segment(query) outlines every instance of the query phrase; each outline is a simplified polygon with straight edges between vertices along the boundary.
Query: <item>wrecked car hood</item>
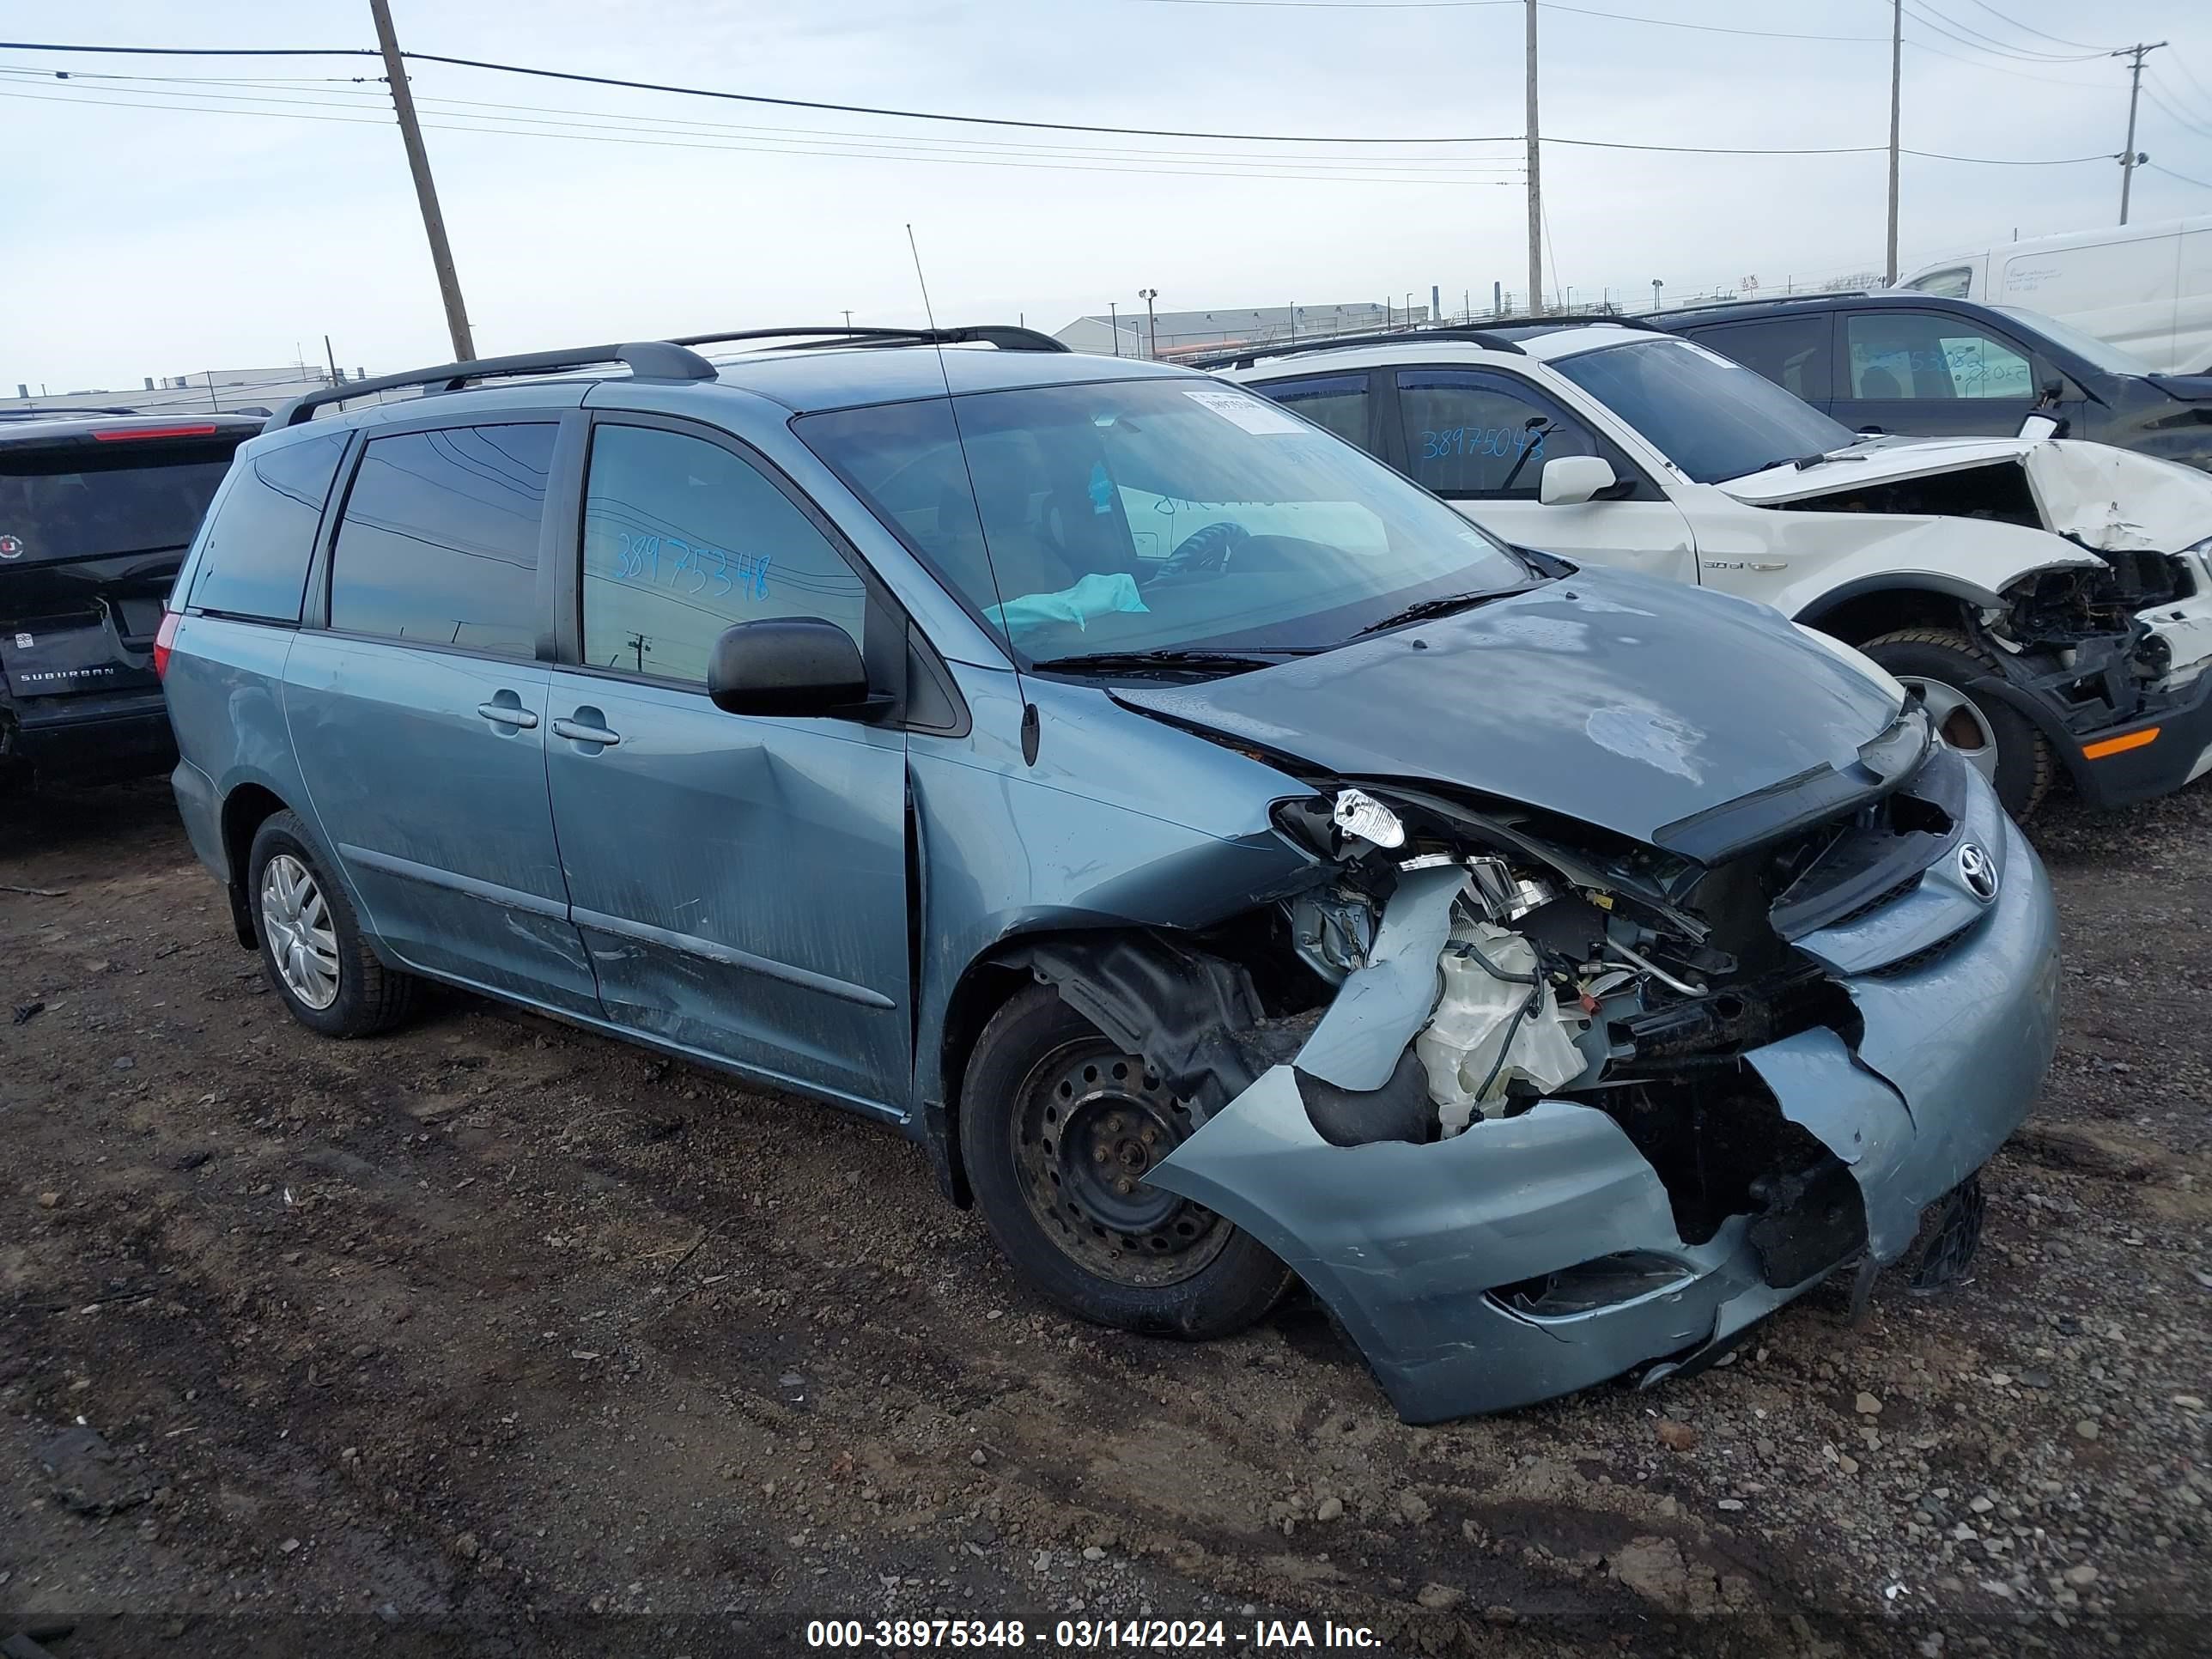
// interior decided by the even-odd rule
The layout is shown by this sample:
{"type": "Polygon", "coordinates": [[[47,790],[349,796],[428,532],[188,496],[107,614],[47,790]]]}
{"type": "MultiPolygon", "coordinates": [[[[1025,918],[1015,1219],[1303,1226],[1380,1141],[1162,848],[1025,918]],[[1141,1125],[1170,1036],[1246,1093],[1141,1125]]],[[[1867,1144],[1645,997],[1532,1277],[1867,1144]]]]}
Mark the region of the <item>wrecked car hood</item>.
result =
{"type": "Polygon", "coordinates": [[[1717,485],[1725,494],[1753,506],[1772,506],[1804,501],[1876,484],[1988,466],[2024,466],[2045,528],[2099,549],[2178,551],[2212,536],[2212,476],[2179,464],[2114,447],[2078,441],[1983,437],[1889,442],[1867,446],[1804,469],[1786,464],[1717,485]]]}
{"type": "Polygon", "coordinates": [[[1395,779],[1472,791],[1551,811],[1648,842],[1667,827],[1791,781],[1850,776],[1865,747],[1893,726],[1900,708],[1894,694],[1838,655],[1811,642],[1775,610],[1680,584],[1588,568],[1524,593],[1255,672],[1189,687],[1117,687],[1115,698],[1135,709],[1264,747],[1340,776],[1395,779]]]}
{"type": "Polygon", "coordinates": [[[1909,478],[1931,477],[1982,465],[2018,464],[2027,453],[2051,441],[2009,438],[1966,437],[1953,439],[1887,440],[1839,452],[1814,466],[1801,469],[1790,461],[1717,484],[1717,488],[1747,504],[1764,506],[1805,500],[1846,489],[1909,478]]]}

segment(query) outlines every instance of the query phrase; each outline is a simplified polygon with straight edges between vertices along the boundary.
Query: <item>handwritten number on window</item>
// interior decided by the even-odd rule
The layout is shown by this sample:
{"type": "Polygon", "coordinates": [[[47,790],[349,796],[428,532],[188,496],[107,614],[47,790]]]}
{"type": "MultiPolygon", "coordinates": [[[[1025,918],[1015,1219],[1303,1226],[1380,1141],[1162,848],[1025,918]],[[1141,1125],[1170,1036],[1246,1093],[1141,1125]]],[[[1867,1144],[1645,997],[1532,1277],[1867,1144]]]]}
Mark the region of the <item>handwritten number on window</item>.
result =
{"type": "Polygon", "coordinates": [[[1543,460],[1545,432],[1512,425],[1491,428],[1465,427],[1422,431],[1422,459],[1433,460],[1456,456],[1487,456],[1503,459],[1516,457],[1524,451],[1532,451],[1530,459],[1543,460]]]}

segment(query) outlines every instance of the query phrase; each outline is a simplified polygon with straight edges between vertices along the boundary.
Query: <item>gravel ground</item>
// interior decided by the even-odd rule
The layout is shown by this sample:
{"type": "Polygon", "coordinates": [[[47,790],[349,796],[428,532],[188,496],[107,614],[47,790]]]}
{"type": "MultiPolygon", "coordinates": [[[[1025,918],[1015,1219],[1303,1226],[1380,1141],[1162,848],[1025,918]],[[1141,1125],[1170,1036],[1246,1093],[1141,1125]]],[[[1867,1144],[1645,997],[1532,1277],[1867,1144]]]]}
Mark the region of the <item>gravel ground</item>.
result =
{"type": "Polygon", "coordinates": [[[2045,1099],[1989,1170],[1990,1231],[1969,1284],[1926,1300],[1886,1284],[1858,1327],[1826,1291],[1783,1311],[1727,1366],[1644,1395],[1609,1388],[1513,1415],[1421,1430],[1402,1425],[1317,1311],[1295,1304],[1241,1339],[1193,1348],[1100,1333],[1048,1310],[1012,1281],[978,1222],[939,1201],[919,1150],[857,1121],[457,994],[386,1040],[327,1043],[287,1019],[185,842],[161,784],[10,802],[1,833],[0,1182],[0,1632],[75,1622],[53,1654],[638,1651],[669,1656],[803,1650],[810,1619],[974,1618],[1222,1620],[1224,1650],[1254,1649],[1273,1620],[1366,1626],[1390,1652],[1527,1655],[2176,1654],[2212,1651],[2206,1398],[2212,1395],[2211,1027],[2212,790],[2098,819],[2059,804],[2038,827],[2067,924],[2065,1028],[2045,1099]]]}

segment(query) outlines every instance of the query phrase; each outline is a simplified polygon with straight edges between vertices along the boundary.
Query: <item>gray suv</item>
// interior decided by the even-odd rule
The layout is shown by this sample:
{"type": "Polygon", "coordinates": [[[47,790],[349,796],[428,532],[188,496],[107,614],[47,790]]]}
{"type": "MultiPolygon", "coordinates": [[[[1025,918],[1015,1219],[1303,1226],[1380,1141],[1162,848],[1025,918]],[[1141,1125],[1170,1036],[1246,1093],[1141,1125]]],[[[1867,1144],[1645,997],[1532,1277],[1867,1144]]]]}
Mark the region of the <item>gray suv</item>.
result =
{"type": "Polygon", "coordinates": [[[1879,669],[1758,605],[1508,548],[1351,445],[1242,390],[1182,369],[1072,355],[1023,330],[820,331],[655,342],[453,365],[313,396],[242,448],[181,574],[159,635],[185,823],[286,1006],[315,1031],[361,1037],[401,1019],[420,981],[439,980],[881,1120],[921,1141],[954,1201],[975,1204],[1028,1283],[1076,1315],[1139,1332],[1206,1337],[1254,1321],[1297,1279],[1327,1304],[1406,1417],[1424,1420],[1522,1404],[1628,1371],[1650,1378],[1711,1361],[1759,1318],[1841,1268],[1870,1278],[1931,1233],[1923,1275],[1956,1270],[1978,1228],[1976,1171],[2029,1109],[2055,1042],[2056,916],[2037,857],[1918,705],[1879,669]]]}

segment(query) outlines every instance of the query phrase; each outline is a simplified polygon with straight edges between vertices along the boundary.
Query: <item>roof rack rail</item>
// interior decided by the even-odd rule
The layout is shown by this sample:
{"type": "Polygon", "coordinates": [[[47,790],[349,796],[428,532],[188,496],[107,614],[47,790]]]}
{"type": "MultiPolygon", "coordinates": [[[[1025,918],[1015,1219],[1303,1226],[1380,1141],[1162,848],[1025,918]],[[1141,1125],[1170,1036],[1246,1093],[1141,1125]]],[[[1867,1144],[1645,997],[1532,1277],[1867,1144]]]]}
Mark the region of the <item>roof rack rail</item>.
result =
{"type": "Polygon", "coordinates": [[[1450,326],[1438,328],[1395,330],[1359,334],[1328,336],[1303,340],[1254,343],[1210,355],[1177,359],[1183,366],[1203,369],[1229,367],[1248,367],[1261,358],[1308,354],[1346,347],[1417,343],[1435,340],[1474,344],[1518,355],[1526,355],[1517,343],[1486,329],[1450,326]]]}
{"type": "Polygon", "coordinates": [[[501,376],[554,374],[619,362],[628,364],[635,378],[690,381],[715,379],[718,371],[706,359],[673,342],[643,342],[554,350],[453,362],[428,368],[348,382],[307,393],[280,406],[268,422],[271,430],[311,420],[315,409],[380,392],[418,386],[427,391],[457,391],[471,381],[501,376]]]}
{"type": "Polygon", "coordinates": [[[1650,331],[1663,331],[1638,316],[1605,313],[1547,313],[1524,317],[1509,317],[1498,319],[1492,325],[1499,330],[1553,329],[1597,325],[1613,325],[1650,331]]]}
{"type": "Polygon", "coordinates": [[[758,329],[676,337],[670,344],[693,347],[772,339],[789,339],[791,349],[847,343],[918,344],[988,343],[1001,350],[1065,352],[1071,349],[1053,337],[1020,326],[988,325],[938,329],[854,326],[801,326],[758,329]]]}
{"type": "Polygon", "coordinates": [[[1763,296],[1741,296],[1736,299],[1702,301],[1683,306],[1668,307],[1662,310],[1644,314],[1649,317],[1661,317],[1753,306],[1808,302],[1838,299],[1868,297],[1881,290],[1862,289],[1845,289],[1763,296]]]}

